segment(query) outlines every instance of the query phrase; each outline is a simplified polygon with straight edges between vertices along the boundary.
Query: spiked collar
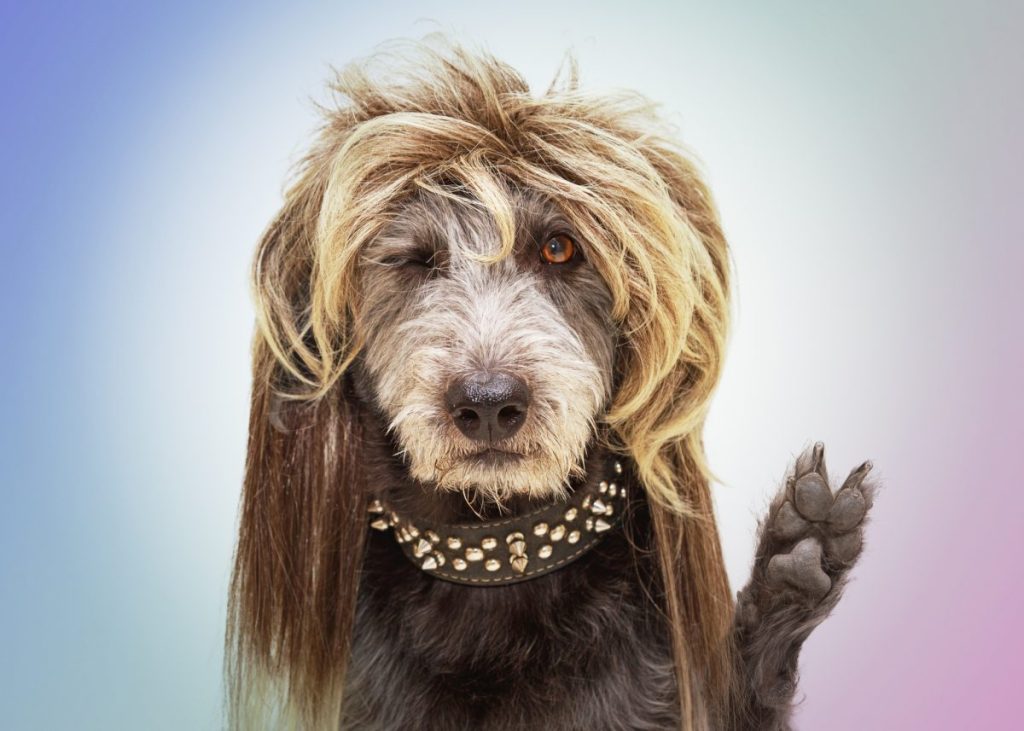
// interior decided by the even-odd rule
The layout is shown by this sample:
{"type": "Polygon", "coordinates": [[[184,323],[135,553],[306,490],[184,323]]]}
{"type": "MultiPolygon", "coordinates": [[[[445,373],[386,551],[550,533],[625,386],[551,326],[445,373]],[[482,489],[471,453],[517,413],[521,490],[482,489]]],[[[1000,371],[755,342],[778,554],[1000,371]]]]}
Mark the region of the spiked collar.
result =
{"type": "Polygon", "coordinates": [[[474,523],[429,525],[427,521],[397,513],[380,499],[373,500],[369,507],[371,527],[381,531],[392,531],[406,556],[423,571],[446,581],[473,586],[495,586],[522,582],[550,573],[571,563],[594,547],[606,533],[620,523],[626,504],[626,487],[621,483],[622,463],[612,458],[607,480],[574,492],[568,498],[520,516],[474,523]]]}

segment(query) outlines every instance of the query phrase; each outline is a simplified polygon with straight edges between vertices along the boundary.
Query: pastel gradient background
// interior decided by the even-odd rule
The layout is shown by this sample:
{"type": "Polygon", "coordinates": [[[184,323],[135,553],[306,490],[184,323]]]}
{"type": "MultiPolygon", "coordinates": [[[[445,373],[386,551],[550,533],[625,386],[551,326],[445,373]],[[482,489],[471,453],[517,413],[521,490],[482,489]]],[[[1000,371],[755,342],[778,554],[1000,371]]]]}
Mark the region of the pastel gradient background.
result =
{"type": "Polygon", "coordinates": [[[0,725],[5,729],[219,729],[222,626],[245,444],[252,312],[246,277],[252,246],[279,204],[287,172],[308,142],[329,69],[370,52],[379,41],[441,29],[486,46],[543,89],[569,46],[576,50],[587,88],[635,87],[658,101],[706,166],[733,247],[738,297],[728,365],[706,434],[730,574],[737,588],[746,579],[756,519],[795,453],[819,438],[837,475],[870,457],[886,486],[876,505],[866,554],[835,616],[814,633],[803,652],[800,729],[1019,729],[1024,649],[1021,632],[1024,489],[1021,477],[1024,140],[1024,22],[1009,3],[766,3],[693,5],[667,2],[250,4],[243,10],[187,0],[157,11],[126,2],[71,6],[8,2],[0,18],[2,241],[0,287],[3,342],[0,435],[0,725]]]}

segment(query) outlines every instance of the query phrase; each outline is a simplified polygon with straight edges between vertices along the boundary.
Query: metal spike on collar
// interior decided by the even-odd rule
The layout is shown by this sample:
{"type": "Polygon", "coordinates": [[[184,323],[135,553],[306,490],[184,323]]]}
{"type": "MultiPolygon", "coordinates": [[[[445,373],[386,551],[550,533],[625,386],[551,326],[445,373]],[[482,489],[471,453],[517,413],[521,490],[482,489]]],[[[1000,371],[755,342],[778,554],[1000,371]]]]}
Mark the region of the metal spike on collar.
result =
{"type": "Polygon", "coordinates": [[[526,549],[527,545],[524,540],[517,540],[509,545],[510,552],[512,555],[521,557],[526,555],[526,549]]]}
{"type": "Polygon", "coordinates": [[[416,543],[413,549],[413,553],[415,557],[419,558],[427,554],[431,550],[432,546],[429,540],[422,538],[416,543]]]}

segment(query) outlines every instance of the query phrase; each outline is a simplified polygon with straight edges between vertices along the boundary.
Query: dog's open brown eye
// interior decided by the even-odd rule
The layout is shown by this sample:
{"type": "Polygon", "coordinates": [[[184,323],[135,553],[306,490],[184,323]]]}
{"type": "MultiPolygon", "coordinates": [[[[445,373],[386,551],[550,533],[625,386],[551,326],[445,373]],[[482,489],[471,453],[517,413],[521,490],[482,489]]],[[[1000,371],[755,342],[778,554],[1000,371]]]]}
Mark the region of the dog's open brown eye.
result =
{"type": "Polygon", "coordinates": [[[566,234],[561,234],[549,238],[542,248],[541,253],[542,260],[549,264],[565,264],[576,258],[577,252],[577,246],[574,240],[566,234]]]}

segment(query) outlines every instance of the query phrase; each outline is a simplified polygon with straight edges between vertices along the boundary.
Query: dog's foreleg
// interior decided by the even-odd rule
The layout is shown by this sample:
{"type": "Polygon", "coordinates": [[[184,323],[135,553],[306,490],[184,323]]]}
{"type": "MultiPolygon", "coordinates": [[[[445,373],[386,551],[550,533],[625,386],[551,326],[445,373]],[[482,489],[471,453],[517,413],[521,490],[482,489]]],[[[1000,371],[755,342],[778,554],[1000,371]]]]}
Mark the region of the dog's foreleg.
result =
{"type": "Polygon", "coordinates": [[[799,457],[795,466],[759,526],[755,559],[749,583],[738,594],[735,623],[735,639],[747,685],[744,714],[750,718],[752,729],[787,729],[797,681],[797,662],[800,648],[813,629],[826,618],[839,599],[852,567],[862,552],[864,520],[873,502],[875,487],[865,479],[872,465],[866,462],[851,472],[839,490],[834,494],[829,485],[823,458],[823,446],[819,443],[799,457]]]}

